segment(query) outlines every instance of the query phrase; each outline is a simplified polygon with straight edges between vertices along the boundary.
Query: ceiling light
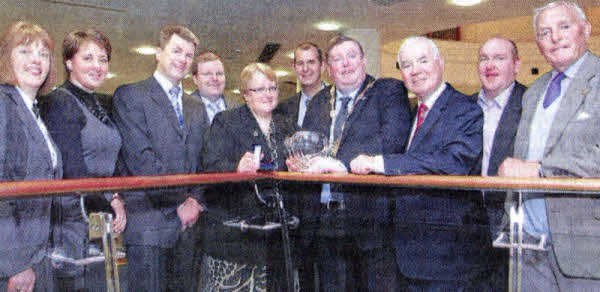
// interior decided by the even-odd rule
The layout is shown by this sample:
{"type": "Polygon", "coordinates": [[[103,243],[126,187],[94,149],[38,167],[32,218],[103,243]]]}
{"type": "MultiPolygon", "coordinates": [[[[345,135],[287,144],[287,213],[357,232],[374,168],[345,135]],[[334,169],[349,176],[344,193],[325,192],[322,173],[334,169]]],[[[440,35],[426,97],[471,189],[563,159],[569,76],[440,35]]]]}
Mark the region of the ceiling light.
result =
{"type": "Polygon", "coordinates": [[[153,46],[141,46],[134,49],[132,50],[135,52],[139,54],[146,55],[152,55],[156,54],[157,49],[153,46]]]}
{"type": "Polygon", "coordinates": [[[188,95],[190,95],[194,92],[191,90],[184,90],[184,92],[188,95]]]}
{"type": "Polygon", "coordinates": [[[290,72],[283,70],[276,70],[275,72],[278,77],[282,77],[286,76],[290,74],[290,72]]]}
{"type": "Polygon", "coordinates": [[[240,90],[238,89],[234,89],[230,91],[235,94],[240,94],[240,90]]]}
{"type": "Polygon", "coordinates": [[[294,59],[295,55],[294,57],[294,51],[290,51],[292,52],[289,52],[286,56],[291,59],[294,59]]]}
{"type": "Polygon", "coordinates": [[[458,6],[473,6],[481,3],[483,1],[481,0],[451,0],[451,3],[458,6]]]}
{"type": "Polygon", "coordinates": [[[117,75],[115,73],[109,72],[106,74],[106,79],[110,79],[116,77],[117,75]]]}
{"type": "Polygon", "coordinates": [[[341,26],[339,23],[333,22],[323,22],[316,24],[316,26],[319,30],[328,31],[334,31],[339,30],[341,26]]]}

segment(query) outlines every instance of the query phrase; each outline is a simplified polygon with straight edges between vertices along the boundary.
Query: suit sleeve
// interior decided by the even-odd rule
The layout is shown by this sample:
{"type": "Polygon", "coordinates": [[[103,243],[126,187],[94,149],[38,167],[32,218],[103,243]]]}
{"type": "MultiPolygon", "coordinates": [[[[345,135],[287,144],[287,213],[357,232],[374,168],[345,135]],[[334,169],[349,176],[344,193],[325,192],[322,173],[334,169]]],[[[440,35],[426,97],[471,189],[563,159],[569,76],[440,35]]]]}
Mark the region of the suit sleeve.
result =
{"type": "Polygon", "coordinates": [[[205,172],[235,172],[241,156],[234,155],[233,143],[232,142],[233,133],[230,132],[227,124],[223,118],[223,114],[218,113],[215,117],[211,126],[207,132],[204,141],[203,153],[202,157],[203,161],[202,165],[205,172]]]}
{"type": "Polygon", "coordinates": [[[483,114],[481,110],[475,103],[469,104],[465,103],[461,110],[449,117],[443,117],[440,123],[445,123],[440,126],[446,128],[445,124],[456,124],[455,128],[449,128],[443,133],[444,137],[434,137],[430,139],[440,139],[439,145],[437,145],[435,150],[427,152],[417,151],[409,151],[403,154],[384,155],[384,166],[386,175],[416,174],[453,174],[457,175],[461,174],[465,175],[471,173],[482,151],[482,140],[483,114]]]}
{"type": "Polygon", "coordinates": [[[121,87],[115,92],[114,99],[114,106],[115,122],[121,134],[123,143],[121,150],[124,166],[130,175],[154,175],[167,173],[167,166],[159,157],[153,148],[150,132],[146,120],[146,115],[143,102],[147,97],[138,95],[136,91],[129,87],[121,87]]]}
{"type": "Polygon", "coordinates": [[[48,130],[61,152],[63,163],[63,174],[64,178],[77,178],[88,177],[88,170],[84,160],[83,152],[81,131],[85,127],[86,119],[83,113],[74,100],[58,94],[50,95],[45,112],[44,119],[48,130]]]}
{"type": "MultiPolygon", "coordinates": [[[[128,86],[120,87],[115,93],[114,98],[114,112],[115,122],[121,134],[122,140],[122,146],[120,156],[123,171],[129,175],[163,175],[168,173],[168,168],[166,163],[161,160],[158,154],[153,147],[150,130],[146,121],[146,114],[143,103],[147,96],[140,96],[140,91],[128,86]]],[[[148,190],[144,192],[155,207],[160,209],[166,214],[176,211],[177,205],[183,202],[187,196],[186,191],[179,188],[170,188],[168,189],[148,190]]]]}
{"type": "Polygon", "coordinates": [[[405,151],[412,124],[411,121],[410,107],[406,88],[404,87],[403,83],[394,80],[389,86],[385,87],[383,91],[386,95],[383,101],[381,123],[380,131],[379,135],[382,140],[383,154],[388,154],[401,153],[405,151]]]}

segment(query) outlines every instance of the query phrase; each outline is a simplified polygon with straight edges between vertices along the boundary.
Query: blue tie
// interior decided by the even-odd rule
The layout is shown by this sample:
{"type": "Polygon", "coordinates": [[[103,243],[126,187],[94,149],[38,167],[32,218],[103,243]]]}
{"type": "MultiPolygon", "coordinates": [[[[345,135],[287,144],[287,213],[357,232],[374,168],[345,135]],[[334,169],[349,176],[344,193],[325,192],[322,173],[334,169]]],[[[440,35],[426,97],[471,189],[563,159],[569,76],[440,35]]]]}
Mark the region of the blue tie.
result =
{"type": "Polygon", "coordinates": [[[551,105],[560,95],[561,91],[561,82],[566,76],[563,72],[559,72],[551,81],[550,85],[549,85],[544,98],[543,105],[544,109],[545,109],[551,105]]]}
{"type": "Polygon", "coordinates": [[[348,104],[352,98],[348,97],[343,97],[341,98],[340,99],[342,104],[340,109],[336,117],[334,127],[334,133],[333,140],[334,142],[338,140],[342,133],[342,127],[346,120],[348,116],[348,104]]]}
{"type": "Polygon", "coordinates": [[[183,115],[179,101],[179,94],[180,90],[179,86],[174,85],[169,91],[170,99],[170,100],[177,116],[180,128],[183,128],[184,124],[183,115]]]}

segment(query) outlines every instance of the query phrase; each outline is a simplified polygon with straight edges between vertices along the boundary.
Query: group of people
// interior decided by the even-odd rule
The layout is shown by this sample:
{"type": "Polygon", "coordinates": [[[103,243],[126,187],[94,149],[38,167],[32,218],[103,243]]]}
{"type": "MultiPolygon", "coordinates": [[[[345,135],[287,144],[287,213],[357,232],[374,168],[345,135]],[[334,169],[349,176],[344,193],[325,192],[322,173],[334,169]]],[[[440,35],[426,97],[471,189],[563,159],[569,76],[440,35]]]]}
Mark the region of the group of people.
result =
{"type": "MultiPolygon", "coordinates": [[[[293,65],[302,91],[279,104],[278,76],[267,64],[253,63],[241,70],[240,90],[246,104],[239,105],[223,97],[226,79],[222,60],[211,52],[196,55],[199,41],[192,31],[180,25],[166,25],[160,32],[154,73],[146,80],[118,87],[112,98],[95,92],[107,76],[112,49],[108,37],[96,30],[73,31],[62,42],[66,82],[50,92],[56,76],[53,39],[35,23],[19,22],[10,25],[0,38],[0,181],[227,172],[251,173],[261,170],[395,175],[412,174],[472,175],[518,177],[594,177],[600,175],[600,136],[594,122],[600,122],[600,59],[586,48],[592,29],[579,5],[559,0],[534,10],[535,41],[552,69],[527,88],[515,80],[521,64],[515,42],[498,36],[485,41],[479,49],[478,68],[482,90],[468,97],[443,80],[444,58],[433,40],[419,36],[406,38],[398,52],[398,63],[403,81],[367,75],[365,51],[357,40],[341,35],[331,39],[324,54],[317,45],[306,41],[295,48],[293,65]],[[315,131],[328,138],[328,155],[304,160],[286,151],[284,140],[299,130],[315,131]],[[183,93],[181,81],[190,70],[198,90],[190,95],[183,93]],[[417,95],[417,108],[411,108],[407,92],[417,95]],[[327,70],[333,85],[326,85],[320,76],[327,70]]],[[[286,291],[289,283],[280,232],[246,231],[223,225],[224,220],[256,218],[273,219],[274,198],[281,192],[289,212],[301,219],[298,227],[290,231],[296,287],[303,291],[499,291],[508,289],[507,251],[492,248],[491,239],[506,226],[506,209],[513,197],[503,192],[390,187],[340,184],[282,183],[263,181],[144,190],[0,200],[0,291],[103,291],[103,265],[73,266],[53,265],[46,255],[52,248],[79,259],[91,255],[85,211],[113,212],[114,231],[123,235],[127,258],[127,287],[129,291],[286,291]]],[[[524,199],[526,240],[550,239],[548,251],[524,250],[523,291],[592,291],[599,286],[598,203],[596,198],[529,193],[524,199]]]]}

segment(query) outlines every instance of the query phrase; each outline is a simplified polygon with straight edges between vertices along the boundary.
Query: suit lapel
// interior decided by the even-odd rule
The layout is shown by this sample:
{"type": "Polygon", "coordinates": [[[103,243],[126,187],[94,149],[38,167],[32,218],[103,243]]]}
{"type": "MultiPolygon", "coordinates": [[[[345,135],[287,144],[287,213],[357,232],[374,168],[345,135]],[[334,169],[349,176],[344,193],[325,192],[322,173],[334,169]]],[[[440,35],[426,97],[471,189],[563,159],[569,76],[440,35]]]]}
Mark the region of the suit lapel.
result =
{"type": "Polygon", "coordinates": [[[367,75],[358,93],[355,97],[355,103],[352,110],[345,123],[340,139],[340,148],[349,135],[349,131],[353,128],[353,123],[358,122],[359,117],[361,117],[361,112],[371,95],[371,92],[367,92],[371,89],[369,88],[364,88],[372,82],[375,82],[374,78],[369,75],[367,75]],[[364,96],[358,100],[358,98],[364,90],[364,96]]]}
{"type": "Polygon", "coordinates": [[[428,134],[434,127],[442,116],[447,104],[449,100],[453,94],[454,90],[449,84],[446,84],[446,88],[438,98],[431,109],[430,109],[425,118],[425,119],[414,136],[410,146],[409,150],[411,150],[415,147],[420,144],[421,140],[425,138],[428,134]]]}
{"type": "MultiPolygon", "coordinates": [[[[179,135],[183,135],[183,130],[179,126],[179,122],[177,116],[168,96],[158,82],[154,77],[150,77],[146,85],[151,98],[156,102],[168,121],[179,135]]],[[[185,120],[185,113],[184,115],[184,122],[185,120]]]]}
{"type": "Polygon", "coordinates": [[[488,175],[496,175],[499,164],[503,161],[499,161],[501,157],[512,156],[512,149],[509,149],[512,143],[509,143],[513,138],[519,123],[521,110],[521,105],[523,90],[518,82],[515,85],[510,96],[507,104],[501,117],[494,135],[494,141],[492,146],[488,169],[488,175]]]}
{"type": "Polygon", "coordinates": [[[522,100],[522,112],[521,119],[519,123],[517,134],[515,138],[514,157],[522,159],[526,159],[529,146],[529,139],[531,128],[531,123],[536,111],[540,99],[542,98],[551,76],[550,71],[542,76],[535,82],[532,85],[524,94],[522,100]]]}
{"type": "Polygon", "coordinates": [[[589,85],[589,80],[595,76],[595,71],[600,65],[597,58],[589,53],[576,74],[575,78],[571,82],[559,105],[559,109],[554,119],[544,151],[544,156],[548,155],[548,154],[554,146],[559,140],[568,122],[571,121],[580,108],[587,95],[594,87],[589,85]]]}
{"type": "Polygon", "coordinates": [[[257,122],[249,108],[245,105],[245,110],[240,113],[241,125],[235,125],[239,130],[239,137],[252,137],[250,141],[244,141],[248,144],[246,146],[248,147],[247,151],[251,151],[250,147],[255,144],[259,145],[263,148],[262,152],[266,153],[268,145],[264,136],[257,122]]]}
{"type": "MultiPolygon", "coordinates": [[[[46,145],[46,141],[42,132],[37,122],[33,116],[29,111],[27,107],[20,94],[14,86],[10,86],[9,94],[10,98],[16,105],[17,116],[19,119],[25,126],[27,130],[31,135],[31,138],[34,139],[32,145],[44,145],[41,149],[37,149],[33,151],[41,151],[44,157],[43,161],[51,168],[52,161],[50,151],[46,145]]],[[[58,156],[59,152],[58,149],[51,139],[51,144],[58,156]]]]}

